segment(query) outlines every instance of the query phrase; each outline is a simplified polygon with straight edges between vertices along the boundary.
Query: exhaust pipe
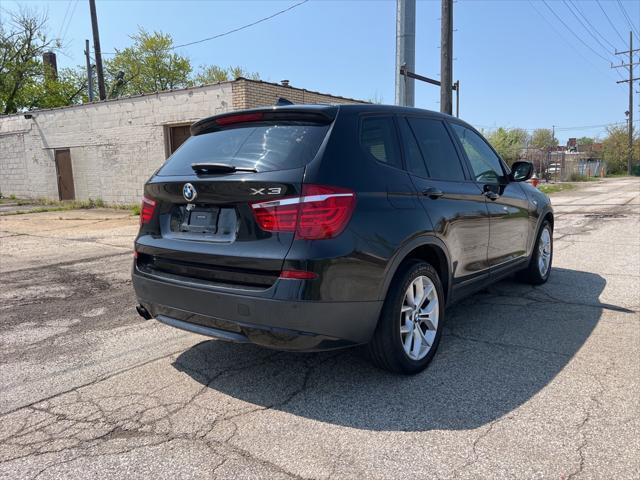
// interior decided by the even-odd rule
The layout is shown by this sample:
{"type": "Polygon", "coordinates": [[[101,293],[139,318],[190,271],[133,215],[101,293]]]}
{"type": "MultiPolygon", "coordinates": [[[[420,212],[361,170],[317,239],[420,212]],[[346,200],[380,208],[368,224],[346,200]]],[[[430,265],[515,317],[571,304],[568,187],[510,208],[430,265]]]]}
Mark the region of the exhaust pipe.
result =
{"type": "Polygon", "coordinates": [[[141,305],[137,305],[136,308],[137,313],[146,320],[148,320],[152,318],[151,314],[148,311],[145,307],[141,305]]]}

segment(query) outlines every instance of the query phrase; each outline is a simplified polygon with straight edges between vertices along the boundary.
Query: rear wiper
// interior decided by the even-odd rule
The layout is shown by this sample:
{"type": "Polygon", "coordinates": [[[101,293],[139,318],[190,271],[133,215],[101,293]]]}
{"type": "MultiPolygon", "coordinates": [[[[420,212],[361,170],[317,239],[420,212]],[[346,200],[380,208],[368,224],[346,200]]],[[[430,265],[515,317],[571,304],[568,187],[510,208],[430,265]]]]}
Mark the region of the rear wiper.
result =
{"type": "Polygon", "coordinates": [[[191,168],[198,174],[208,174],[223,173],[246,172],[257,172],[256,168],[241,167],[237,167],[233,165],[218,163],[192,163],[191,168]]]}

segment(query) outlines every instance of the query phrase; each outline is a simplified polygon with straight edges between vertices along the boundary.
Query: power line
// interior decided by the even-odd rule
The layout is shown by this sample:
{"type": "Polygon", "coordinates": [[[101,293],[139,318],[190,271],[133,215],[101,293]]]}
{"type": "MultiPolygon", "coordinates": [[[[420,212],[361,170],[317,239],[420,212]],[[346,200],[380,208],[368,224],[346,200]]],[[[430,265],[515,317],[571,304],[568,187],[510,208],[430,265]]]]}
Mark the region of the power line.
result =
{"type": "MultiPolygon", "coordinates": [[[[593,37],[592,31],[594,32],[611,47],[615,55],[616,46],[608,40],[600,32],[589,20],[580,10],[573,0],[568,1],[575,10],[584,20],[591,29],[590,30],[582,23],[578,17],[576,17],[582,25],[589,33],[593,37]]],[[[609,54],[609,48],[607,47],[595,37],[594,38],[609,54]]],[[[615,70],[616,74],[622,79],[624,78],[622,74],[619,70],[615,70]]],[[[566,4],[566,0],[562,0],[566,4]]]]}
{"type": "MultiPolygon", "coordinates": [[[[556,126],[556,131],[561,131],[578,130],[587,129],[600,128],[621,125],[625,125],[629,122],[623,121],[625,122],[614,122],[605,124],[593,125],[580,126],[566,127],[560,127],[556,126]]],[[[635,124],[639,121],[634,121],[635,124]]]]}
{"type": "Polygon", "coordinates": [[[75,2],[72,9],[68,19],[67,24],[62,35],[62,41],[65,39],[72,20],[77,6],[79,1],[80,0],[75,0],[75,2]]]}
{"type": "Polygon", "coordinates": [[[609,23],[623,43],[624,44],[626,44],[626,42],[611,20],[610,18],[602,6],[599,0],[596,0],[596,1],[602,12],[605,16],[609,23]]]}
{"type": "MultiPolygon", "coordinates": [[[[591,36],[607,53],[607,54],[611,55],[609,48],[604,45],[585,24],[580,18],[573,10],[567,1],[562,0],[566,7],[584,28],[591,36]]],[[[573,5],[573,2],[570,3],[573,5]]],[[[615,50],[615,46],[614,48],[613,50],[615,50]]]]}
{"type": "Polygon", "coordinates": [[[296,4],[284,9],[277,12],[269,16],[260,19],[251,23],[242,26],[214,36],[191,42],[171,47],[170,50],[201,43],[215,39],[240,31],[271,19],[282,14],[287,12],[303,4],[308,2],[310,0],[302,0],[296,4]]]}
{"type": "Polygon", "coordinates": [[[589,45],[569,27],[555,11],[549,5],[546,0],[542,0],[544,4],[552,13],[564,26],[567,30],[571,33],[584,45],[590,50],[598,56],[607,62],[611,61],[603,56],[594,49],[589,45]]]}
{"type": "MultiPolygon", "coordinates": [[[[555,126],[555,131],[567,131],[586,130],[590,129],[610,127],[610,126],[627,125],[628,122],[611,122],[606,124],[593,125],[573,126],[563,127],[555,126]]],[[[491,129],[496,130],[494,129],[503,128],[493,125],[493,126],[474,124],[474,126],[482,128],[491,129]]],[[[548,129],[548,127],[527,128],[515,127],[516,128],[520,128],[529,132],[541,129],[548,129]]],[[[637,120],[632,123],[638,123],[640,120],[637,120]]],[[[504,128],[510,128],[509,126],[504,128]]]]}
{"type": "Polygon", "coordinates": [[[64,28],[65,23],[73,0],[69,0],[67,4],[67,7],[62,21],[60,27],[57,38],[60,39],[61,37],[62,31],[64,28]]]}
{"type": "Polygon", "coordinates": [[[582,12],[580,9],[579,5],[574,3],[573,0],[569,0],[569,1],[573,6],[575,9],[585,21],[602,40],[608,44],[614,52],[616,48],[605,36],[600,33],[598,29],[594,27],[588,19],[582,12]]]}
{"type": "Polygon", "coordinates": [[[549,21],[545,15],[540,11],[537,8],[535,4],[532,0],[528,0],[530,5],[536,12],[556,33],[560,38],[564,41],[581,57],[597,71],[610,80],[616,77],[611,77],[603,72],[601,68],[597,66],[588,58],[575,46],[565,38],[565,37],[556,27],[553,23],[549,21]]]}
{"type": "MultiPolygon", "coordinates": [[[[289,11],[308,2],[310,0],[303,0],[299,2],[275,13],[248,24],[230,30],[210,37],[170,47],[162,50],[168,51],[205,42],[229,35],[264,22],[289,11]]],[[[117,52],[103,52],[102,55],[115,55],[117,52]]]]}
{"type": "Polygon", "coordinates": [[[620,0],[617,0],[618,6],[630,27],[636,37],[640,40],[640,38],[638,35],[638,31],[637,29],[631,20],[623,5],[620,0]]]}

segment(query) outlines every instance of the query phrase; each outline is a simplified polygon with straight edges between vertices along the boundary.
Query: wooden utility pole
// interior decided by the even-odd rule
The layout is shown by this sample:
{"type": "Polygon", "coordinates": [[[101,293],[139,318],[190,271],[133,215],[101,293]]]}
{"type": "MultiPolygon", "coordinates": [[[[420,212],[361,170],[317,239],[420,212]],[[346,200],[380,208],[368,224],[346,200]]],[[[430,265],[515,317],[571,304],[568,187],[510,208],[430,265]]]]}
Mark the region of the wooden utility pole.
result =
{"type": "Polygon", "coordinates": [[[633,53],[640,51],[640,49],[633,49],[633,32],[629,31],[629,51],[615,52],[615,55],[629,54],[629,64],[612,65],[611,67],[614,68],[627,67],[629,71],[629,79],[616,82],[617,83],[629,83],[629,95],[628,118],[628,148],[627,171],[628,175],[632,174],[633,155],[633,134],[634,130],[633,121],[633,112],[634,108],[633,101],[633,82],[640,79],[640,78],[633,78],[633,67],[638,63],[634,63],[633,58],[633,53]]]}
{"type": "Polygon", "coordinates": [[[631,175],[632,171],[633,153],[633,112],[634,108],[633,101],[633,35],[631,31],[629,33],[629,104],[628,144],[629,151],[628,154],[628,175],[631,175]]]}
{"type": "Polygon", "coordinates": [[[94,98],[93,87],[93,75],[90,54],[90,44],[87,38],[85,41],[85,52],[87,73],[88,91],[88,96],[89,102],[93,102],[94,98]]]}
{"type": "Polygon", "coordinates": [[[96,69],[98,84],[99,96],[100,100],[106,100],[106,92],[105,87],[100,43],[95,0],[89,0],[94,46],[96,69]]]}
{"type": "Polygon", "coordinates": [[[440,111],[450,115],[452,114],[452,65],[453,43],[453,0],[442,0],[441,19],[441,62],[440,95],[440,111]]]}

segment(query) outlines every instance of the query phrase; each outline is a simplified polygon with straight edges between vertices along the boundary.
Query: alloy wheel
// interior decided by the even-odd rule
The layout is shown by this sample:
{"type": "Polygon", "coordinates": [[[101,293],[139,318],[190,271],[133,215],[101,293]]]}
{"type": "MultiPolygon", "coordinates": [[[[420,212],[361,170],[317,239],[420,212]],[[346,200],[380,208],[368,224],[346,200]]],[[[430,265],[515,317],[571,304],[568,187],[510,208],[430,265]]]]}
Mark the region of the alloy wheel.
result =
{"type": "Polygon", "coordinates": [[[438,326],[439,314],[439,302],[436,287],[428,276],[419,276],[410,283],[405,293],[400,315],[400,337],[405,352],[410,359],[417,361],[425,357],[434,343],[438,326]]]}
{"type": "Polygon", "coordinates": [[[549,269],[550,265],[552,248],[551,245],[551,234],[549,229],[550,228],[546,227],[542,230],[538,247],[538,264],[539,272],[542,277],[545,277],[549,269]]]}

